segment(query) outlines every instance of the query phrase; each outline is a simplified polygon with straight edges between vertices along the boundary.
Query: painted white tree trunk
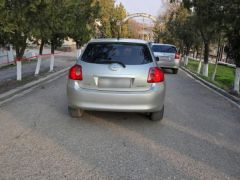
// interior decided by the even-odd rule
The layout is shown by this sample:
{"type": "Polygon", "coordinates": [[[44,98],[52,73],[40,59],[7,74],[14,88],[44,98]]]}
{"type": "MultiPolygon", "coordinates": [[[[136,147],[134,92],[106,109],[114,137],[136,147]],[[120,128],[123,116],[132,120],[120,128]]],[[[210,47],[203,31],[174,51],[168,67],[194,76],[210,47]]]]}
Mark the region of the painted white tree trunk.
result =
{"type": "Polygon", "coordinates": [[[204,62],[203,67],[203,76],[208,77],[208,62],[206,65],[204,62]]]}
{"type": "Polygon", "coordinates": [[[51,54],[50,67],[50,72],[52,72],[54,67],[54,54],[51,54]]]}
{"type": "Polygon", "coordinates": [[[188,64],[188,56],[184,55],[184,66],[187,66],[188,64]]]}
{"type": "Polygon", "coordinates": [[[216,76],[218,66],[218,62],[217,64],[216,62],[213,74],[211,80],[214,81],[216,76]]]}
{"type": "Polygon", "coordinates": [[[184,66],[184,61],[182,55],[180,58],[180,66],[184,66]]]}
{"type": "Polygon", "coordinates": [[[202,45],[199,61],[200,60],[198,67],[197,73],[200,74],[201,74],[202,64],[202,58],[204,47],[204,42],[202,45]]]}
{"type": "Polygon", "coordinates": [[[40,54],[38,57],[36,68],[35,71],[35,75],[39,75],[41,65],[42,57],[40,54]]]}
{"type": "Polygon", "coordinates": [[[14,62],[14,57],[13,52],[12,45],[10,45],[10,49],[7,53],[8,57],[8,61],[9,63],[14,62]]]}
{"type": "Polygon", "coordinates": [[[198,66],[198,68],[197,73],[200,74],[201,73],[202,63],[201,58],[198,66]]]}
{"type": "Polygon", "coordinates": [[[238,93],[239,95],[239,91],[240,77],[240,68],[238,67],[237,66],[235,73],[235,78],[234,87],[234,91],[238,93]]]}
{"type": "Polygon", "coordinates": [[[22,62],[21,61],[17,61],[17,80],[20,81],[22,80],[22,62]]]}
{"type": "Polygon", "coordinates": [[[81,54],[81,49],[77,49],[77,57],[78,59],[81,54]]]}

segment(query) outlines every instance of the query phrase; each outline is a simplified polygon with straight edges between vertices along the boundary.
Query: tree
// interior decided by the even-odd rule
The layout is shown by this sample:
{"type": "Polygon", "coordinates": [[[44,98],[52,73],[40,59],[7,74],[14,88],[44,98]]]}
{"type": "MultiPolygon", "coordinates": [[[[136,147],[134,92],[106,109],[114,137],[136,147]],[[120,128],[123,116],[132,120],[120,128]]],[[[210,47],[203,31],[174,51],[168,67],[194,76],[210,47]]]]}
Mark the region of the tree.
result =
{"type": "Polygon", "coordinates": [[[62,43],[63,45],[64,40],[67,36],[67,23],[66,23],[68,20],[67,10],[69,1],[67,0],[49,0],[50,2],[48,7],[47,10],[49,13],[48,24],[49,24],[48,28],[50,33],[49,40],[51,47],[51,56],[50,67],[50,71],[54,71],[53,70],[55,55],[54,55],[56,47],[61,47],[62,43]]]}
{"type": "Polygon", "coordinates": [[[50,33],[50,37],[51,53],[54,54],[55,49],[63,44],[64,39],[66,38],[67,34],[66,30],[67,14],[66,15],[67,10],[66,10],[68,6],[67,5],[68,1],[64,0],[50,0],[50,2],[48,8],[49,16],[48,21],[50,33]]]}
{"type": "Polygon", "coordinates": [[[51,36],[50,26],[50,22],[49,17],[50,16],[49,11],[50,1],[48,0],[40,0],[40,3],[36,6],[36,10],[32,18],[34,23],[33,24],[32,35],[33,33],[32,41],[37,44],[39,45],[40,42],[39,53],[41,55],[42,55],[44,44],[49,43],[49,40],[51,36]]]}
{"type": "Polygon", "coordinates": [[[192,11],[192,15],[195,23],[193,25],[195,26],[199,33],[201,37],[204,44],[204,61],[203,74],[204,76],[208,76],[208,64],[209,58],[208,60],[209,54],[209,48],[211,41],[216,37],[214,37],[216,34],[218,21],[216,20],[220,17],[219,15],[221,14],[219,6],[220,5],[219,0],[183,0],[182,3],[183,6],[192,11]]]}
{"type": "Polygon", "coordinates": [[[71,0],[70,6],[69,6],[67,14],[69,14],[68,21],[67,20],[68,33],[69,37],[73,39],[76,43],[76,45],[77,49],[81,48],[84,44],[90,40],[95,34],[95,21],[98,17],[100,8],[98,3],[93,0],[81,0],[83,1],[75,0],[71,0]]]}
{"type": "Polygon", "coordinates": [[[153,38],[155,43],[160,43],[161,39],[161,36],[160,35],[162,31],[161,26],[161,25],[160,21],[158,21],[154,24],[153,31],[153,38]]]}
{"type": "Polygon", "coordinates": [[[158,19],[154,26],[153,30],[154,36],[154,41],[159,43],[160,42],[165,43],[169,43],[174,44],[178,46],[179,46],[178,40],[175,37],[175,35],[172,30],[169,30],[169,20],[170,22],[173,17],[174,12],[175,14],[176,8],[175,4],[168,4],[168,5],[165,12],[163,14],[159,15],[158,19]]]}
{"type": "Polygon", "coordinates": [[[182,6],[176,6],[175,4],[175,7],[171,9],[172,10],[165,15],[164,16],[160,18],[165,21],[165,25],[160,25],[160,22],[156,24],[154,30],[155,34],[155,38],[157,38],[157,41],[160,41],[160,38],[163,43],[172,43],[180,47],[180,52],[184,54],[185,54],[185,59],[187,62],[187,58],[189,54],[191,48],[194,44],[198,40],[195,27],[194,24],[194,20],[189,10],[182,6]]]}
{"type": "Polygon", "coordinates": [[[121,2],[119,5],[117,5],[114,7],[113,18],[111,22],[111,31],[112,37],[118,37],[120,35],[122,37],[127,37],[129,36],[129,32],[128,25],[125,23],[121,25],[121,29],[120,30],[118,25],[117,27],[117,21],[121,21],[125,19],[127,17],[127,13],[125,8],[121,2]],[[120,31],[122,32],[119,32],[120,31]],[[119,34],[120,33],[122,34],[119,34]]]}
{"type": "Polygon", "coordinates": [[[8,35],[9,34],[5,33],[11,31],[7,25],[6,27],[6,23],[3,15],[4,4],[4,0],[0,0],[0,11],[1,9],[0,16],[0,47],[3,47],[8,43],[9,39],[8,35]]]}
{"type": "Polygon", "coordinates": [[[233,59],[236,65],[236,69],[234,87],[234,91],[238,94],[239,94],[239,90],[240,72],[240,25],[240,15],[239,17],[240,11],[240,5],[238,0],[224,0],[222,6],[224,14],[225,35],[227,39],[228,43],[228,50],[227,52],[229,56],[233,59]]]}
{"type": "Polygon", "coordinates": [[[1,32],[2,38],[0,38],[2,43],[4,44],[9,43],[13,45],[16,51],[16,58],[21,60],[24,54],[24,53],[27,46],[27,39],[30,39],[32,35],[31,28],[32,30],[32,15],[36,10],[36,5],[40,2],[37,0],[31,0],[33,1],[28,0],[24,1],[14,0],[9,1],[5,0],[6,1],[2,0],[0,4],[0,18],[1,22],[0,24],[1,28],[1,32]]]}
{"type": "Polygon", "coordinates": [[[114,21],[113,16],[114,9],[114,5],[115,1],[113,0],[98,0],[99,4],[101,8],[100,9],[99,19],[101,20],[102,25],[99,29],[101,34],[101,37],[107,38],[112,37],[111,24],[112,21],[114,21]]]}
{"type": "Polygon", "coordinates": [[[196,38],[196,30],[194,24],[194,20],[190,13],[187,9],[182,6],[179,6],[172,14],[170,19],[168,22],[168,31],[172,31],[174,35],[174,36],[178,41],[180,45],[182,51],[184,55],[184,64],[187,65],[188,63],[188,56],[191,48],[196,38]]]}

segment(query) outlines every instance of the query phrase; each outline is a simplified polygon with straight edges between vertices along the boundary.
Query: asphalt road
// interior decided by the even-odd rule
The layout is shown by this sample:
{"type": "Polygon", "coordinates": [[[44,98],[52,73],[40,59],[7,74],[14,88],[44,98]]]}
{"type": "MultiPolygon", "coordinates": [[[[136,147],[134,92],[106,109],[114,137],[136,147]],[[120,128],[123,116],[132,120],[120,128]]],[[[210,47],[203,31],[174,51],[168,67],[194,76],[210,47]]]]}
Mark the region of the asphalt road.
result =
{"type": "Polygon", "coordinates": [[[167,74],[167,94],[165,106],[166,113],[163,122],[151,122],[143,114],[130,113],[87,112],[82,119],[71,119],[67,113],[66,94],[66,76],[56,80],[4,105],[0,109],[0,179],[131,179],[240,179],[240,109],[223,98],[203,86],[180,71],[178,75],[167,74]]]}

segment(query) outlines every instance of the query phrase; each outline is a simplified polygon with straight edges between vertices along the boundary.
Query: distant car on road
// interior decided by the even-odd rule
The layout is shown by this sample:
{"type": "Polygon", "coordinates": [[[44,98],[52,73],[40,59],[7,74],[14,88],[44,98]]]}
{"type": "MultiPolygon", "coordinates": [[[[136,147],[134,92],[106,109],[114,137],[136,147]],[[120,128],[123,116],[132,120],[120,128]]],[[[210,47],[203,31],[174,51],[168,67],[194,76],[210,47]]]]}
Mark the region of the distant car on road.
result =
{"type": "Polygon", "coordinates": [[[72,117],[81,117],[84,110],[110,111],[127,112],[141,112],[149,114],[151,119],[156,121],[163,119],[164,109],[165,89],[164,72],[158,67],[150,47],[146,41],[129,39],[99,39],[97,40],[91,40],[87,45],[83,53],[79,58],[76,65],[71,68],[69,72],[69,79],[67,85],[68,106],[69,112],[72,117]]]}
{"type": "Polygon", "coordinates": [[[154,54],[154,55],[157,59],[157,62],[158,64],[161,68],[172,69],[173,73],[175,74],[179,73],[178,72],[180,61],[180,56],[177,52],[177,48],[173,45],[167,44],[160,44],[152,43],[151,46],[152,46],[152,50],[154,54]]]}

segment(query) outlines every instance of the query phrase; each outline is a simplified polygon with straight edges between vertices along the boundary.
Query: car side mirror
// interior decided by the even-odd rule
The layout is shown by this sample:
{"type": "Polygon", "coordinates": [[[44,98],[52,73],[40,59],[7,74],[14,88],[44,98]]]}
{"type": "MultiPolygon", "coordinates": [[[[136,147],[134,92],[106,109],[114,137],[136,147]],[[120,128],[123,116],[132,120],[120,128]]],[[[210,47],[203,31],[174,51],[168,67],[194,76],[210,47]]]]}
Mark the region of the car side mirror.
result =
{"type": "Polygon", "coordinates": [[[160,61],[159,57],[155,57],[156,62],[157,61],[160,61]]]}

